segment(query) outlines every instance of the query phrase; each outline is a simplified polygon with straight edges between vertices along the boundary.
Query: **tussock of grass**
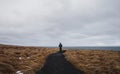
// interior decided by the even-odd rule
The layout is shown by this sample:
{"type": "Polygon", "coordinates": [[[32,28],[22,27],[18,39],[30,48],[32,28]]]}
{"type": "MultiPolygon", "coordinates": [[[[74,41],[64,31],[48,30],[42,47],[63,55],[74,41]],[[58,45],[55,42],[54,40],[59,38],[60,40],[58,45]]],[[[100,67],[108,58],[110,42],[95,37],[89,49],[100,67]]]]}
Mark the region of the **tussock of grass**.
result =
{"type": "Polygon", "coordinates": [[[15,70],[13,66],[9,64],[0,62],[0,73],[1,74],[1,72],[6,73],[13,73],[15,70]]]}

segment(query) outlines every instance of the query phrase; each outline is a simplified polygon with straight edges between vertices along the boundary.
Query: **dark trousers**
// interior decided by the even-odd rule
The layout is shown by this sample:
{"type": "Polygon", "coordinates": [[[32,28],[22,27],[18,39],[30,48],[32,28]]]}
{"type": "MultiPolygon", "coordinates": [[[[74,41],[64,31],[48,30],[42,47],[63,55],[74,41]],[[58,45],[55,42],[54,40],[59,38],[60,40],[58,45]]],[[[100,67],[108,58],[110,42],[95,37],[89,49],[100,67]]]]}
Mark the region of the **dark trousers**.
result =
{"type": "Polygon", "coordinates": [[[62,50],[62,47],[59,47],[61,53],[62,50]]]}

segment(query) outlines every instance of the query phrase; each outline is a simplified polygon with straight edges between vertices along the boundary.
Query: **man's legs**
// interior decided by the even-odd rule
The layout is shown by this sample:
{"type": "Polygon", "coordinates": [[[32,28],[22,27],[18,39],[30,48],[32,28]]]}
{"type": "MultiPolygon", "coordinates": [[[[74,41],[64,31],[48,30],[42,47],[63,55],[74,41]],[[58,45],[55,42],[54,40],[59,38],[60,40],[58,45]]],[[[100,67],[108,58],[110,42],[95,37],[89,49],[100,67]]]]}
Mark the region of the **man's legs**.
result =
{"type": "Polygon", "coordinates": [[[60,47],[60,52],[62,52],[62,47],[60,47]]]}

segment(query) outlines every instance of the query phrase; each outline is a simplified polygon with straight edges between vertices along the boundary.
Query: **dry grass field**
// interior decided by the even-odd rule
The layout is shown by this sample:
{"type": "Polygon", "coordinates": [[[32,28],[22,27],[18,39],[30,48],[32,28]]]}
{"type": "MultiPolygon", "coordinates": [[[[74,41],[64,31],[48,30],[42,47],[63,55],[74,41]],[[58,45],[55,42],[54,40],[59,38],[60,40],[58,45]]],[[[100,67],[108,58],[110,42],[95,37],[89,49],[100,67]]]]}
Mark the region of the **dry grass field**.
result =
{"type": "Polygon", "coordinates": [[[69,50],[64,53],[65,55],[67,60],[69,61],[77,68],[84,71],[85,73],[86,74],[120,74],[120,52],[116,51],[102,50],[69,50]]]}
{"type": "MultiPolygon", "coordinates": [[[[45,58],[46,60],[47,56],[58,51],[58,49],[38,47],[32,47],[14,46],[4,45],[0,45],[0,74],[16,74],[17,71],[20,71],[24,73],[25,74],[35,74],[35,71],[43,67],[43,66],[45,62],[45,58]]],[[[120,74],[120,52],[100,50],[66,50],[66,52],[64,54],[66,59],[71,63],[77,68],[85,72],[85,74],[120,74]]]]}
{"type": "Polygon", "coordinates": [[[17,72],[18,71],[20,71],[26,74],[35,74],[35,72],[36,70],[41,68],[43,66],[48,55],[53,53],[57,51],[57,49],[46,48],[34,47],[27,47],[15,46],[11,46],[7,45],[9,46],[4,45],[0,45],[0,74],[9,74],[13,73],[13,74],[17,72]]]}

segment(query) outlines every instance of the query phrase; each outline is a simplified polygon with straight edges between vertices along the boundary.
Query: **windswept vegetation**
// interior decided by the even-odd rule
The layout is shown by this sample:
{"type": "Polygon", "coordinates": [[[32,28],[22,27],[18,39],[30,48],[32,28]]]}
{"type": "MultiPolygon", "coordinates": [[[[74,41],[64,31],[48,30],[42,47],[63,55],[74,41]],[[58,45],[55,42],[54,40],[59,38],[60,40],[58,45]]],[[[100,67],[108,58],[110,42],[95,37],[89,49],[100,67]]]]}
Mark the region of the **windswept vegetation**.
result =
{"type": "Polygon", "coordinates": [[[16,73],[18,71],[22,71],[23,73],[30,74],[35,74],[35,71],[41,68],[43,67],[41,66],[43,66],[48,55],[53,53],[57,51],[57,49],[37,47],[29,47],[13,46],[9,46],[1,45],[0,48],[0,74],[4,74],[9,73],[7,74],[12,73],[16,73]]]}
{"type": "Polygon", "coordinates": [[[77,68],[84,71],[85,73],[86,74],[120,74],[120,52],[118,51],[101,50],[100,50],[69,50],[65,52],[66,59],[70,62],[77,68]]]}
{"type": "MultiPolygon", "coordinates": [[[[30,47],[16,46],[4,45],[0,45],[0,74],[16,74],[17,71],[20,71],[26,74],[35,74],[35,71],[42,68],[44,65],[46,59],[48,55],[49,55],[58,51],[58,49],[56,48],[52,48],[34,47],[30,47]]],[[[66,52],[64,54],[66,59],[71,63],[77,68],[85,72],[85,74],[120,74],[120,52],[118,51],[99,50],[66,50],[66,52]]]]}

